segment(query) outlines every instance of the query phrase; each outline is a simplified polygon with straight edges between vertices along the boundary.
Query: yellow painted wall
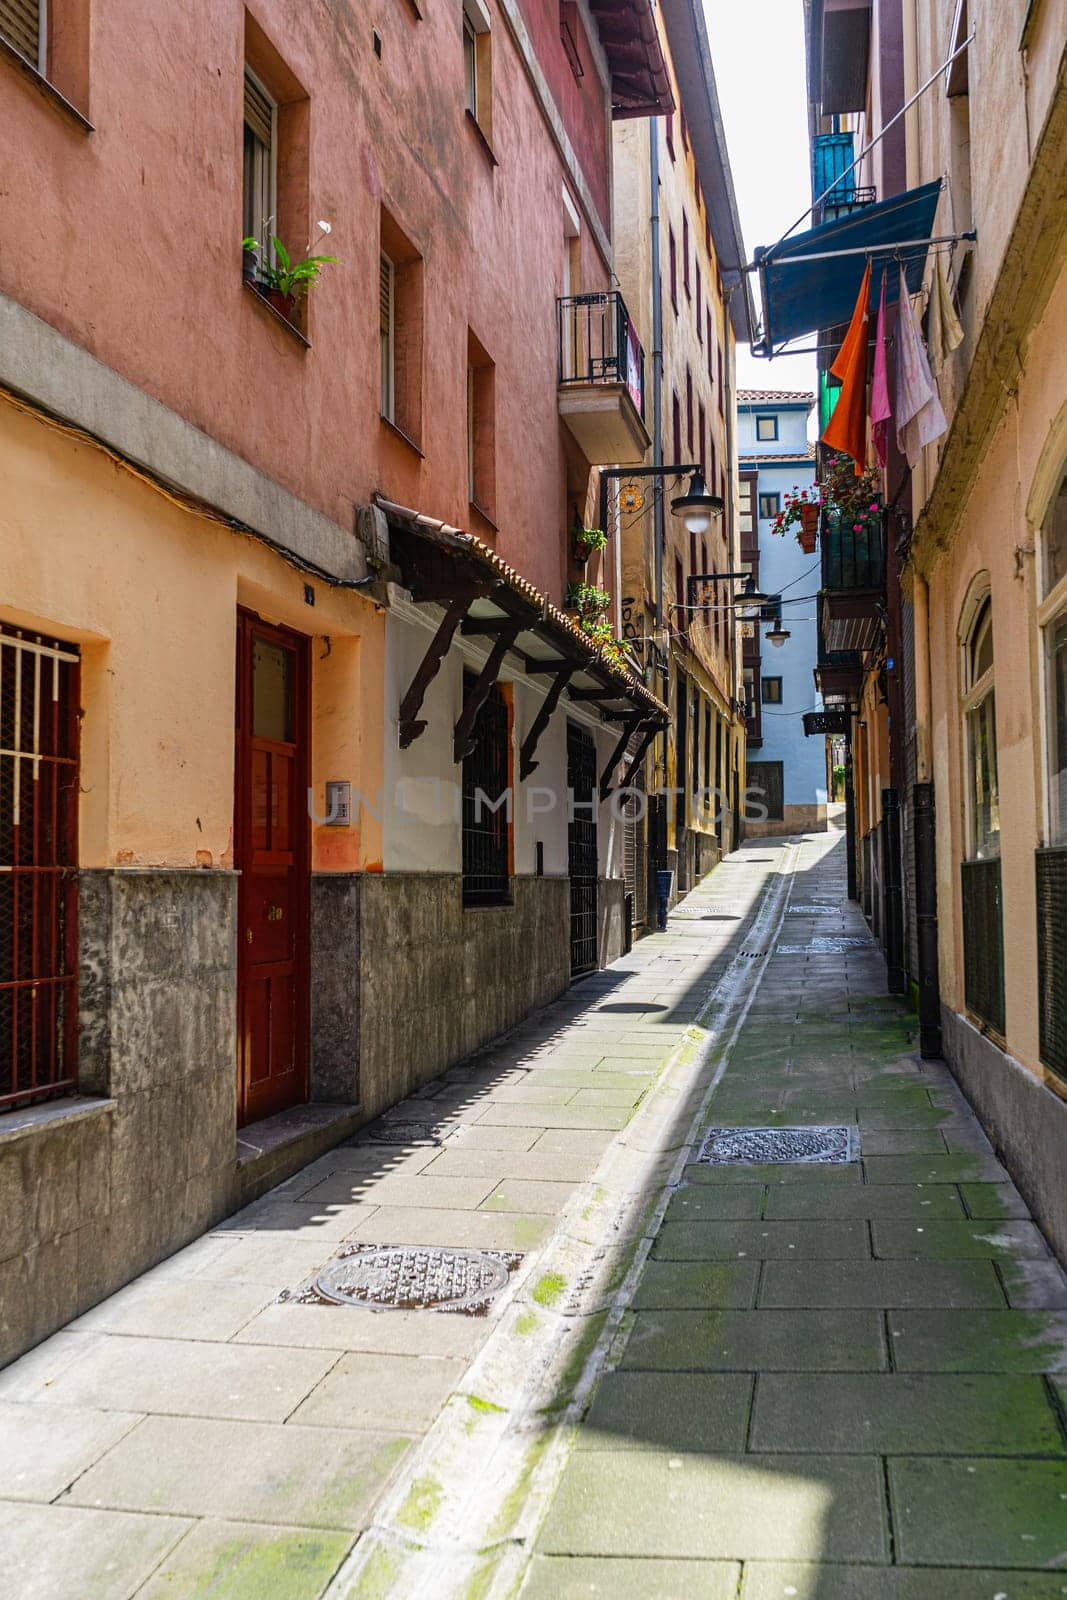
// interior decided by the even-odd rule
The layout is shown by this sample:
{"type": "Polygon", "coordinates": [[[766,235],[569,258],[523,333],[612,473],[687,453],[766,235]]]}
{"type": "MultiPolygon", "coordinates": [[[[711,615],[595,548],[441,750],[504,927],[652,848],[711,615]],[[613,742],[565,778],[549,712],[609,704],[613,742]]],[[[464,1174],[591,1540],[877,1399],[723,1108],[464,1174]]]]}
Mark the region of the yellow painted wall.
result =
{"type": "MultiPolygon", "coordinates": [[[[313,580],[315,607],[304,599],[305,576],[263,545],[178,505],[100,450],[0,400],[0,621],[79,642],[82,650],[82,798],[80,810],[80,861],[83,866],[232,866],[235,663],[235,616],[239,604],[311,636],[312,771],[321,816],[325,777],[348,777],[370,793],[381,783],[381,696],[384,620],[368,601],[313,580]]],[[[352,870],[380,861],[381,845],[368,829],[313,829],[313,865],[319,870],[352,870]]]]}

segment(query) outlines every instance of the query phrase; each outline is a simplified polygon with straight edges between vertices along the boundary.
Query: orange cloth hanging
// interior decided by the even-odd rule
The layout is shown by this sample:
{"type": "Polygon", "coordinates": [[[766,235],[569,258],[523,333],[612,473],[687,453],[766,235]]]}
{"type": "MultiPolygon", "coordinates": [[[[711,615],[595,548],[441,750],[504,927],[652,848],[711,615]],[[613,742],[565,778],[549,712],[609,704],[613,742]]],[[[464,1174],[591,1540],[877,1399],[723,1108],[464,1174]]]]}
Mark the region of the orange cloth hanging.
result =
{"type": "Polygon", "coordinates": [[[822,436],[823,443],[848,455],[854,460],[857,475],[862,473],[866,458],[866,398],[871,266],[869,259],[846,337],[830,372],[843,382],[838,402],[822,436]]]}

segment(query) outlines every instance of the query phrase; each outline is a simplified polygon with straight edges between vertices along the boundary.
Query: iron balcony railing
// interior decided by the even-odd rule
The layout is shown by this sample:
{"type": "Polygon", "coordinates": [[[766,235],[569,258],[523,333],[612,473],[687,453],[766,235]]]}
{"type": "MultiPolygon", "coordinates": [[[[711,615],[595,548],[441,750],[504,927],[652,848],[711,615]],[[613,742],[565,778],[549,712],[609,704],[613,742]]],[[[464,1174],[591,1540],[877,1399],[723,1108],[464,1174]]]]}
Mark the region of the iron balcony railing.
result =
{"type": "Polygon", "coordinates": [[[868,514],[860,523],[855,523],[838,511],[823,511],[821,548],[822,556],[822,588],[827,591],[882,590],[885,582],[885,549],[884,514],[868,514]]]}
{"type": "Polygon", "coordinates": [[[644,417],[644,351],[621,293],[613,289],[561,298],[557,301],[558,325],[559,385],[624,384],[640,416],[644,417]]]}
{"type": "Polygon", "coordinates": [[[1035,853],[1037,904],[1039,1022],[1040,1055],[1042,1063],[1067,1083],[1067,846],[1039,848],[1035,853]]]}
{"type": "Polygon", "coordinates": [[[814,220],[818,224],[827,223],[852,214],[876,203],[878,194],[874,187],[862,187],[842,188],[838,185],[817,209],[814,220]]]}

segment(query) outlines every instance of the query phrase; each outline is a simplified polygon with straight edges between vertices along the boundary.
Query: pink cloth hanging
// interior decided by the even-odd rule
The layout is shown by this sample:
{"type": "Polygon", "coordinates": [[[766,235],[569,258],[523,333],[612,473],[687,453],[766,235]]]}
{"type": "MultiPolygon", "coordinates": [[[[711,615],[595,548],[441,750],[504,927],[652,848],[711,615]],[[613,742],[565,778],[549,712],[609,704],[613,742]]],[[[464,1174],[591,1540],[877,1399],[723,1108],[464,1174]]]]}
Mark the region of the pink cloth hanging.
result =
{"type": "Polygon", "coordinates": [[[888,424],[892,414],[888,389],[886,338],[886,278],[884,268],[881,279],[876,331],[871,403],[872,440],[880,466],[885,469],[888,457],[888,424]]]}

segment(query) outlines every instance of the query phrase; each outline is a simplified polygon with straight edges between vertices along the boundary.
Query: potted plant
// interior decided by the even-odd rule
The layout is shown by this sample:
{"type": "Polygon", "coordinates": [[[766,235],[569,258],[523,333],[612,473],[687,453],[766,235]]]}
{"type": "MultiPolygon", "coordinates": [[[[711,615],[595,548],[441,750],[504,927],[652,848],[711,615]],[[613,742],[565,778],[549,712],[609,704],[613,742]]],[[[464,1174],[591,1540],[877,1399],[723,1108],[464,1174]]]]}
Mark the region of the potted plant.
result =
{"type": "Polygon", "coordinates": [[[610,605],[610,596],[604,591],[593,585],[580,582],[568,584],[565,602],[566,609],[576,614],[581,626],[588,632],[588,625],[600,618],[610,605]]]}
{"type": "MultiPolygon", "coordinates": [[[[249,236],[241,241],[247,271],[248,256],[253,255],[256,262],[254,286],[279,314],[291,323],[299,304],[318,281],[323,266],[338,261],[333,255],[311,255],[311,241],[304,257],[295,262],[280,238],[272,234],[273,261],[263,254],[259,241],[249,236]]],[[[321,234],[330,233],[330,225],[321,221],[318,225],[321,234]]]]}
{"type": "Polygon", "coordinates": [[[601,612],[579,615],[579,622],[582,630],[590,641],[617,670],[631,672],[632,667],[627,655],[625,642],[616,638],[609,620],[601,612]]]}
{"type": "Polygon", "coordinates": [[[574,559],[579,564],[584,565],[593,553],[604,548],[607,542],[606,532],[598,528],[586,528],[576,525],[572,531],[572,543],[574,559]]]}
{"type": "Polygon", "coordinates": [[[794,485],[792,494],[786,494],[784,505],[775,518],[772,527],[772,533],[784,535],[789,528],[795,528],[797,541],[805,553],[811,554],[815,552],[820,510],[822,503],[819,486],[801,487],[794,485]]]}
{"type": "Polygon", "coordinates": [[[820,482],[823,504],[827,512],[834,514],[845,524],[851,524],[855,532],[862,532],[870,520],[881,516],[881,481],[877,471],[868,469],[857,475],[851,458],[841,455],[831,455],[824,465],[820,482]]]}

